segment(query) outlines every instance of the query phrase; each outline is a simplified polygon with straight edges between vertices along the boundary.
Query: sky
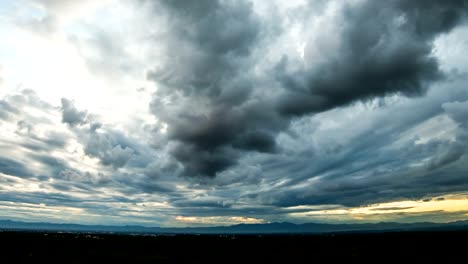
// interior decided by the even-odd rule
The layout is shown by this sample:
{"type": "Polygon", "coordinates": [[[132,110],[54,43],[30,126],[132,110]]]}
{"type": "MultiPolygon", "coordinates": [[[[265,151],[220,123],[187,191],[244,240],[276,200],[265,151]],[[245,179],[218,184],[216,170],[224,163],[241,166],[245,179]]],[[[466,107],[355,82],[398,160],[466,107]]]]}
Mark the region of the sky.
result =
{"type": "Polygon", "coordinates": [[[180,227],[279,222],[361,223],[388,221],[404,222],[468,220],[468,59],[468,1],[404,0],[381,1],[361,0],[310,1],[216,0],[120,0],[0,0],[0,218],[36,222],[180,227]]]}

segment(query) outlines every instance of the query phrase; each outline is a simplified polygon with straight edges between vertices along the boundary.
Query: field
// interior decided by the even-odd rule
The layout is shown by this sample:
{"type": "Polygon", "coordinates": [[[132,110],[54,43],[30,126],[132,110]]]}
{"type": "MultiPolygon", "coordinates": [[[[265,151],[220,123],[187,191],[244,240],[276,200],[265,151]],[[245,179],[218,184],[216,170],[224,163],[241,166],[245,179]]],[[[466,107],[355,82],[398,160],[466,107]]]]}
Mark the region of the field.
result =
{"type": "Polygon", "coordinates": [[[361,234],[345,233],[314,235],[175,235],[135,235],[113,234],[40,232],[3,231],[0,235],[1,254],[0,263],[44,262],[69,263],[111,262],[140,263],[173,263],[234,262],[250,263],[251,261],[297,263],[322,263],[324,259],[371,260],[378,262],[385,260],[403,261],[409,259],[426,260],[443,259],[441,260],[458,259],[467,264],[468,252],[466,251],[467,231],[365,233],[361,234]]]}

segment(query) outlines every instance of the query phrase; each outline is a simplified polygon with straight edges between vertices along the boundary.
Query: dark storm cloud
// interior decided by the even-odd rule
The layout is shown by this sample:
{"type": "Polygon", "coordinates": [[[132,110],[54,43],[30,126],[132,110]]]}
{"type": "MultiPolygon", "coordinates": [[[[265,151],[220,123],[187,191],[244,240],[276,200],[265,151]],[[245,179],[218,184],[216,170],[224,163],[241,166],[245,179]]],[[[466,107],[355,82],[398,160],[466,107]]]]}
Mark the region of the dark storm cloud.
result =
{"type": "MultiPolygon", "coordinates": [[[[277,207],[308,205],[336,204],[344,206],[358,206],[383,202],[405,200],[415,200],[463,191],[468,185],[465,175],[468,169],[466,161],[467,142],[466,131],[462,124],[466,124],[467,102],[445,103],[457,100],[466,100],[468,96],[465,85],[466,78],[454,83],[447,83],[433,88],[427,96],[403,101],[359,115],[360,123],[351,118],[346,122],[339,117],[351,109],[359,111],[357,107],[336,109],[302,120],[301,123],[313,123],[317,119],[325,121],[332,120],[342,124],[336,128],[321,132],[317,129],[297,131],[297,145],[306,146],[304,150],[292,150],[262,159],[254,158],[247,164],[259,164],[261,172],[260,185],[247,182],[247,178],[243,177],[240,184],[226,182],[217,194],[253,204],[269,205],[277,207]],[[436,137],[426,141],[415,135],[409,136],[416,131],[423,131],[437,123],[439,132],[446,130],[447,135],[441,138],[436,137]],[[454,127],[445,115],[461,122],[458,127],[454,127]],[[225,194],[226,190],[237,189],[237,194],[225,194]],[[443,120],[448,123],[441,126],[443,120]],[[453,140],[452,132],[457,137],[453,140]]],[[[229,174],[223,172],[218,179],[223,182],[229,174]]],[[[234,174],[242,174],[243,170],[236,166],[234,174]]],[[[431,128],[428,132],[432,138],[435,129],[431,128]]],[[[296,122],[292,128],[298,128],[296,122]]]]}
{"type": "Polygon", "coordinates": [[[327,46],[326,40],[311,39],[306,46],[305,64],[312,66],[297,67],[298,62],[285,55],[276,66],[272,67],[273,78],[265,77],[260,81],[258,75],[254,74],[263,50],[276,39],[268,34],[269,30],[253,10],[251,4],[243,1],[204,1],[196,4],[184,1],[162,1],[160,7],[167,11],[168,34],[161,38],[166,44],[167,57],[160,66],[148,73],[148,78],[160,84],[150,108],[157,118],[168,124],[168,139],[176,142],[171,153],[184,167],[184,174],[188,176],[206,176],[213,177],[236,164],[241,156],[247,151],[270,153],[278,151],[276,140],[277,134],[287,129],[292,118],[320,112],[361,100],[398,93],[408,96],[418,96],[424,93],[429,85],[443,76],[437,61],[432,55],[432,42],[438,35],[448,32],[460,22],[466,13],[466,1],[441,2],[437,1],[417,2],[392,1],[383,3],[368,1],[352,5],[346,5],[339,11],[342,19],[338,32],[325,32],[321,34],[337,34],[336,50],[324,53],[321,61],[316,62],[312,54],[314,46],[327,46]]]}
{"type": "Polygon", "coordinates": [[[454,1],[388,1],[384,3],[373,1],[366,1],[356,6],[345,6],[343,12],[343,24],[337,27],[338,32],[323,32],[325,40],[318,38],[306,46],[306,57],[313,64],[311,69],[306,68],[295,72],[288,72],[289,57],[285,57],[276,67],[276,79],[288,90],[278,101],[278,109],[283,115],[296,116],[318,112],[347,104],[356,100],[382,96],[398,92],[408,96],[420,95],[426,91],[429,83],[442,77],[436,58],[432,54],[432,42],[439,34],[447,32],[456,26],[459,21],[466,16],[468,5],[466,0],[454,1]],[[337,49],[326,52],[322,62],[314,63],[314,54],[307,54],[319,43],[323,48],[327,45],[326,35],[337,34],[337,49]]]}
{"type": "Polygon", "coordinates": [[[247,73],[252,65],[249,61],[253,47],[262,33],[260,21],[253,12],[251,4],[243,1],[206,1],[194,3],[183,1],[163,1],[162,5],[169,12],[168,19],[173,35],[166,38],[169,48],[177,47],[178,51],[171,53],[164,68],[157,69],[149,73],[148,77],[161,85],[160,90],[155,96],[152,106],[153,113],[169,125],[169,138],[179,142],[172,151],[173,156],[184,165],[186,176],[212,176],[235,163],[238,157],[237,149],[271,152],[275,149],[274,131],[285,127],[284,123],[276,117],[274,112],[258,104],[257,99],[250,96],[253,88],[247,73]],[[171,97],[175,101],[187,102],[179,108],[174,108],[168,112],[163,102],[166,97],[171,97]]]}
{"type": "Polygon", "coordinates": [[[164,84],[166,89],[175,88],[187,95],[198,97],[207,97],[217,101],[224,101],[233,105],[237,102],[243,102],[250,89],[250,85],[247,81],[241,79],[243,61],[250,53],[250,48],[255,42],[260,31],[259,23],[252,12],[250,4],[239,1],[202,1],[198,2],[174,1],[162,1],[162,6],[168,10],[168,22],[171,28],[172,35],[166,37],[167,44],[170,49],[177,47],[177,52],[171,52],[168,56],[170,69],[157,69],[149,73],[149,78],[164,84]],[[226,88],[236,88],[234,93],[226,88]]]}
{"type": "Polygon", "coordinates": [[[328,179],[317,180],[314,185],[300,188],[279,188],[275,192],[259,194],[254,198],[267,204],[283,207],[302,205],[313,205],[336,204],[353,207],[384,202],[407,200],[420,200],[426,197],[431,196],[443,195],[454,192],[463,192],[468,188],[468,184],[463,175],[466,175],[466,168],[449,167],[436,171],[428,172],[423,169],[415,169],[411,170],[407,168],[386,172],[372,173],[366,177],[364,172],[358,172],[351,175],[328,179]]]}

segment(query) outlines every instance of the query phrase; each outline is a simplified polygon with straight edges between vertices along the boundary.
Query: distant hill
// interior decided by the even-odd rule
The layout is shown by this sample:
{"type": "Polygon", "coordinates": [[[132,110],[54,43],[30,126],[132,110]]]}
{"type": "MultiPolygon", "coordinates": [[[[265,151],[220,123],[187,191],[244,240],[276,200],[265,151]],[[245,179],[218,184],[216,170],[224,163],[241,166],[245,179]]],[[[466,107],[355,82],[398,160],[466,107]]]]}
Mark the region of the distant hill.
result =
{"type": "Polygon", "coordinates": [[[331,233],[338,232],[372,232],[433,230],[468,230],[468,221],[459,221],[447,223],[433,223],[429,222],[413,223],[402,223],[388,222],[376,223],[354,224],[334,224],[312,223],[300,224],[286,223],[248,224],[241,224],[229,226],[201,227],[175,228],[148,227],[138,226],[118,226],[96,225],[63,224],[49,223],[34,223],[6,220],[0,220],[0,229],[7,230],[23,230],[46,231],[83,232],[142,233],[175,234],[289,234],[331,233]]]}

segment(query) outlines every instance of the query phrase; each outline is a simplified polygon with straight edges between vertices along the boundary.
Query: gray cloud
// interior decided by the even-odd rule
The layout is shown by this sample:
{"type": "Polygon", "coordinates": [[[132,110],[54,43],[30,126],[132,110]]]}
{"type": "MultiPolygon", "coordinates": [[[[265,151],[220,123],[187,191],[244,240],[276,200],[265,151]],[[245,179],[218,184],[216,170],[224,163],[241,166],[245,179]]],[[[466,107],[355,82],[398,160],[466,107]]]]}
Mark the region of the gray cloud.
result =
{"type": "Polygon", "coordinates": [[[78,111],[75,106],[73,102],[65,98],[61,98],[62,112],[62,122],[63,122],[70,125],[71,126],[82,124],[85,122],[87,114],[85,111],[78,111]]]}
{"type": "Polygon", "coordinates": [[[114,168],[119,168],[123,167],[137,154],[135,150],[139,144],[135,143],[123,134],[104,127],[85,111],[78,110],[70,100],[63,98],[61,100],[62,105],[61,109],[62,115],[62,122],[71,126],[76,134],[84,145],[84,151],[88,156],[98,158],[103,165],[110,166],[114,168]]]}
{"type": "Polygon", "coordinates": [[[468,125],[468,101],[461,102],[455,101],[457,102],[451,102],[445,103],[441,106],[453,120],[458,123],[461,127],[466,128],[468,125]]]}
{"type": "Polygon", "coordinates": [[[462,102],[449,102],[442,104],[442,107],[445,112],[458,126],[458,130],[455,136],[454,142],[450,142],[449,144],[444,144],[440,146],[437,152],[437,155],[435,156],[429,161],[428,166],[429,169],[435,169],[439,167],[447,165],[457,161],[461,159],[464,154],[468,151],[468,101],[462,102]]]}
{"type": "Polygon", "coordinates": [[[439,151],[437,151],[437,156],[433,157],[428,164],[428,169],[431,170],[450,164],[459,160],[464,154],[466,150],[466,146],[460,143],[456,142],[455,143],[447,144],[446,143],[442,145],[439,151]]]}
{"type": "MultiPolygon", "coordinates": [[[[453,131],[456,126],[446,119],[447,124],[440,123],[444,118],[445,112],[441,105],[449,106],[453,100],[464,100],[467,96],[463,78],[456,83],[447,83],[433,87],[427,96],[409,100],[402,97],[395,103],[374,109],[359,110],[362,105],[351,106],[317,114],[292,125],[293,135],[281,134],[280,147],[285,148],[284,144],[292,144],[294,148],[287,148],[285,153],[278,153],[274,155],[249,155],[238,165],[218,175],[217,180],[219,190],[211,194],[240,203],[282,207],[309,205],[338,204],[344,206],[358,206],[382,202],[419,199],[463,191],[467,186],[466,175],[466,157],[459,150],[464,144],[459,130],[453,131]],[[245,167],[255,165],[260,172],[254,176],[255,181],[246,176],[245,167]],[[325,124],[332,120],[338,127],[325,129],[314,126],[304,127],[305,124],[325,124]],[[417,135],[424,134],[426,128],[431,139],[422,140],[417,135]],[[355,118],[343,118],[356,110],[359,123],[355,118]],[[445,131],[449,134],[440,139],[436,134],[445,131]],[[452,148],[456,149],[456,155],[452,155],[452,148]],[[453,142],[453,135],[458,136],[453,142]],[[436,166],[429,166],[438,162],[436,166]]],[[[464,115],[464,109],[459,113],[464,115]]]]}
{"type": "Polygon", "coordinates": [[[13,130],[18,141],[9,137],[2,141],[3,146],[13,147],[20,151],[27,150],[23,155],[12,154],[7,156],[8,151],[0,148],[0,155],[5,155],[2,157],[1,168],[2,172],[11,176],[31,178],[36,177],[56,177],[63,169],[67,168],[67,163],[50,155],[51,151],[62,150],[66,145],[70,136],[60,131],[41,131],[43,125],[50,125],[53,121],[46,116],[57,109],[42,100],[38,96],[34,91],[26,89],[14,94],[7,95],[0,102],[2,109],[9,117],[4,120],[17,129],[13,130]],[[47,168],[45,171],[36,167],[30,167],[33,162],[41,165],[47,168]]]}
{"type": "MultiPolygon", "coordinates": [[[[249,3],[241,1],[207,1],[192,7],[190,3],[175,1],[163,2],[159,6],[168,12],[167,23],[171,33],[161,38],[167,46],[168,55],[161,66],[148,73],[148,78],[158,83],[159,90],[154,96],[151,108],[155,116],[168,125],[168,139],[176,142],[171,153],[184,167],[186,176],[206,176],[213,177],[234,165],[245,152],[256,152],[273,153],[278,151],[276,139],[279,133],[288,129],[291,120],[308,114],[317,113],[357,101],[398,93],[408,96],[418,96],[425,93],[431,83],[442,78],[443,74],[431,52],[433,40],[440,34],[448,32],[457,25],[465,15],[465,1],[442,3],[433,1],[428,4],[420,2],[409,4],[402,1],[394,1],[383,4],[367,1],[354,5],[346,4],[339,12],[337,30],[336,48],[323,51],[313,51],[319,47],[327,47],[327,40],[317,36],[306,44],[305,63],[291,59],[286,55],[272,69],[273,79],[269,76],[260,77],[255,71],[265,53],[266,44],[275,40],[249,3]],[[316,52],[321,52],[322,59],[316,62],[316,52]],[[170,52],[177,46],[177,53],[170,52]]],[[[322,32],[328,36],[331,32],[322,32]]]]}
{"type": "MultiPolygon", "coordinates": [[[[34,90],[28,89],[20,89],[22,90],[18,93],[8,95],[3,99],[11,106],[15,108],[20,110],[21,108],[22,107],[27,106],[37,108],[42,110],[43,111],[49,111],[54,110],[54,107],[40,98],[34,90]]],[[[41,120],[44,121],[46,120],[41,120]]]]}
{"type": "Polygon", "coordinates": [[[8,175],[22,177],[33,177],[34,173],[29,170],[24,164],[17,161],[2,157],[0,157],[0,172],[8,175]]]}
{"type": "Polygon", "coordinates": [[[285,126],[283,122],[274,117],[275,113],[259,105],[256,99],[250,97],[253,87],[247,73],[252,66],[250,59],[253,47],[262,34],[260,21],[253,12],[251,4],[243,1],[204,1],[195,5],[182,1],[164,1],[160,4],[170,13],[167,19],[173,33],[165,39],[169,49],[178,46],[178,53],[171,52],[167,59],[165,67],[152,70],[147,77],[157,82],[160,88],[151,105],[152,112],[164,122],[169,124],[169,138],[178,142],[172,151],[173,156],[184,165],[186,176],[214,176],[218,172],[234,164],[238,155],[233,149],[253,150],[267,152],[273,151],[275,147],[274,136],[270,130],[285,126]],[[176,105],[165,106],[164,100],[172,99],[176,105]],[[194,110],[187,113],[187,109],[194,110]]]}
{"type": "Polygon", "coordinates": [[[104,165],[110,165],[116,168],[122,167],[131,159],[134,154],[134,150],[123,141],[121,140],[115,135],[111,133],[99,133],[93,130],[91,130],[87,136],[87,141],[84,149],[86,154],[90,156],[99,158],[104,165]]]}
{"type": "Polygon", "coordinates": [[[4,100],[0,100],[0,119],[4,119],[8,120],[12,117],[11,116],[19,113],[19,110],[4,100]]]}
{"type": "Polygon", "coordinates": [[[466,16],[467,2],[462,0],[443,3],[436,1],[389,1],[384,4],[373,1],[366,1],[356,6],[345,6],[342,12],[342,20],[334,28],[337,39],[330,40],[330,32],[324,32],[308,43],[305,52],[305,57],[312,65],[292,72],[288,71],[289,60],[286,55],[276,67],[276,78],[287,90],[278,102],[279,111],[285,115],[300,116],[305,114],[318,112],[347,104],[356,100],[382,96],[398,92],[408,96],[413,96],[423,94],[431,82],[440,79],[443,75],[439,68],[436,58],[432,54],[432,42],[438,35],[449,31],[457,25],[460,20],[466,16]],[[327,45],[336,46],[336,49],[327,48],[327,45]]]}

